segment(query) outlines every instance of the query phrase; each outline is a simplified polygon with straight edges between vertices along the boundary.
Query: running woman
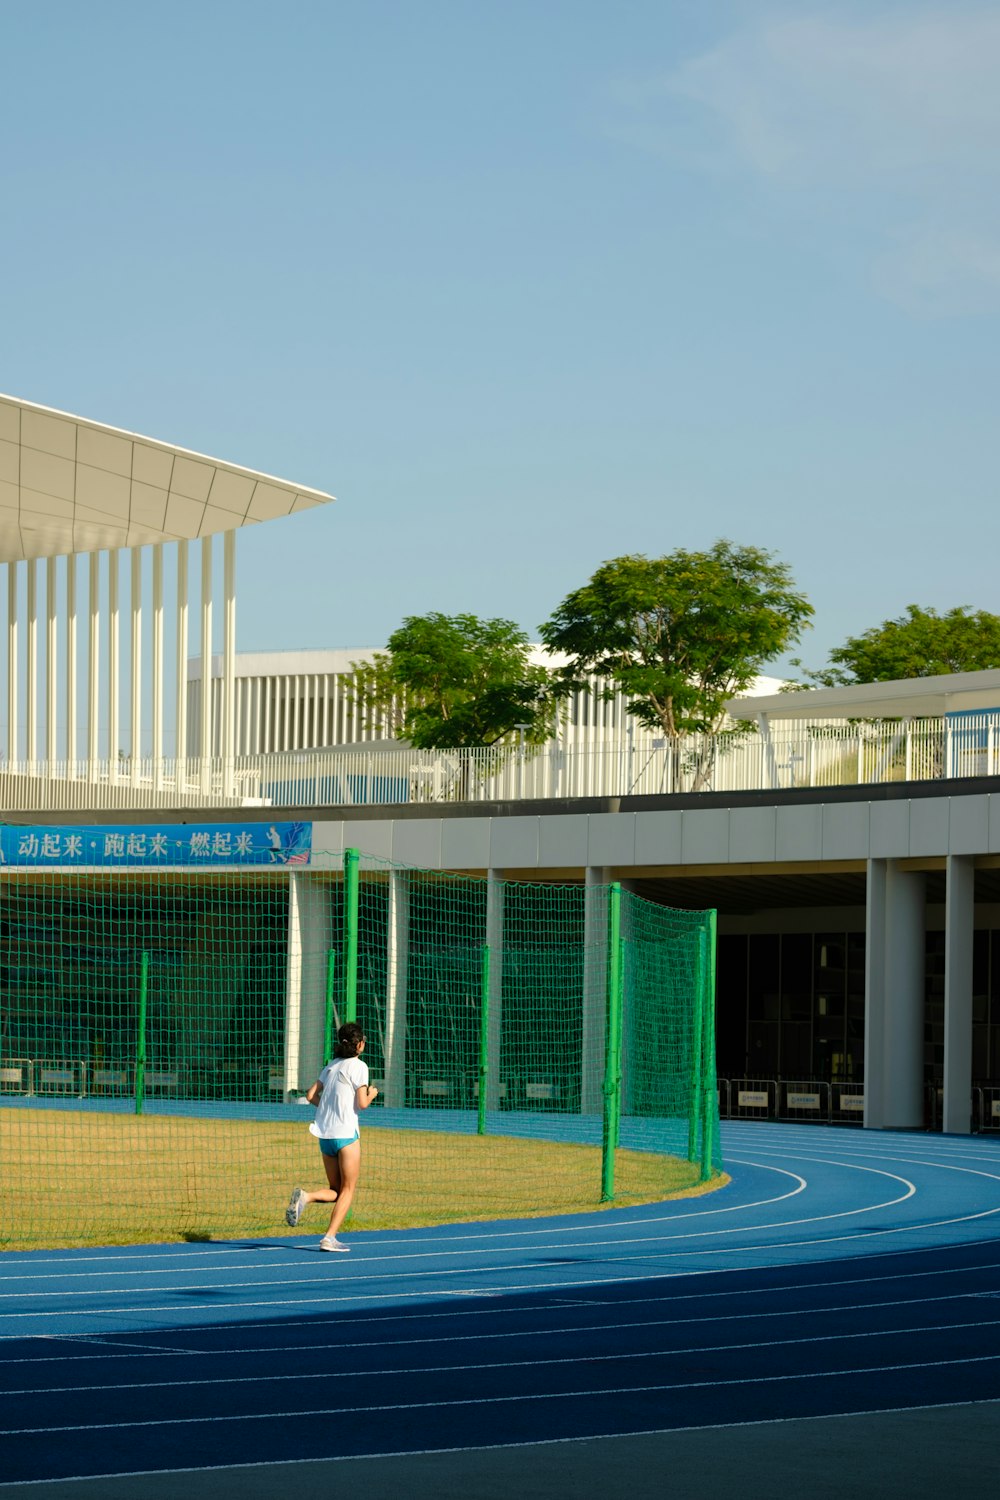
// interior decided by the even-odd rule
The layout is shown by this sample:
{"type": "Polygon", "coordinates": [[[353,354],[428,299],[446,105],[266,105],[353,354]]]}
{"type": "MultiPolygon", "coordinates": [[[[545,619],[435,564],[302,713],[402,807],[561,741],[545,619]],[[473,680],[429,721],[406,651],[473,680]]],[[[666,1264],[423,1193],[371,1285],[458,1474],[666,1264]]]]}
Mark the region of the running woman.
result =
{"type": "Polygon", "coordinates": [[[361,1025],[351,1022],[340,1027],[333,1060],[325,1067],[306,1095],[307,1101],[316,1107],[316,1117],[308,1129],[318,1139],[329,1187],[312,1192],[297,1187],[293,1192],[285,1215],[289,1227],[298,1225],[305,1207],[314,1202],[334,1204],[327,1233],[320,1242],[321,1251],[347,1252],[350,1248],[336,1236],[349,1211],[359,1179],[361,1154],[358,1112],[369,1107],[378,1095],[378,1089],[369,1083],[368,1066],[360,1059],[367,1042],[361,1025]]]}

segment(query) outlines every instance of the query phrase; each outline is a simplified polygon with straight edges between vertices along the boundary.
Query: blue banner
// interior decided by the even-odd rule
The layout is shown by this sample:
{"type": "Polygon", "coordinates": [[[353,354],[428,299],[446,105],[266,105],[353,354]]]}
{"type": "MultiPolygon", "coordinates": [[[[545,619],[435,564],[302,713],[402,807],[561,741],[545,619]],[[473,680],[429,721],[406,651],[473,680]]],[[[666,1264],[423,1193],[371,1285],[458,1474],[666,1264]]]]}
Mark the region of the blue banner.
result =
{"type": "Polygon", "coordinates": [[[310,864],[312,824],[305,822],[278,822],[274,823],[129,826],[51,827],[0,827],[0,864],[13,867],[76,866],[100,867],[233,866],[293,867],[310,864]]]}

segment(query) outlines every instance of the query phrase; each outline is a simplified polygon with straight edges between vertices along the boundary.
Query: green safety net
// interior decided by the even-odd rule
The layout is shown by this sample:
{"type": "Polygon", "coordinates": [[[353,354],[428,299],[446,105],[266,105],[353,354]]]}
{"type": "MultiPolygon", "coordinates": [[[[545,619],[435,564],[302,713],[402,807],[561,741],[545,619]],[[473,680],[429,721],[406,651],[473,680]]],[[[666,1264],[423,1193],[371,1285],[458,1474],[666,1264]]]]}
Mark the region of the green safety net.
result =
{"type": "Polygon", "coordinates": [[[714,1046],[714,913],[669,910],[613,885],[597,886],[490,881],[404,868],[348,851],[343,861],[296,870],[53,872],[9,868],[0,875],[0,1245],[8,1248],[324,1232],[328,1209],[314,1204],[294,1231],[282,1217],[291,1188],[326,1185],[304,1094],[325,1065],[341,1022],[356,1018],[367,1032],[366,1061],[380,1097],[362,1116],[362,1178],[347,1230],[562,1213],[651,1201],[710,1187],[721,1180],[714,1046]]]}

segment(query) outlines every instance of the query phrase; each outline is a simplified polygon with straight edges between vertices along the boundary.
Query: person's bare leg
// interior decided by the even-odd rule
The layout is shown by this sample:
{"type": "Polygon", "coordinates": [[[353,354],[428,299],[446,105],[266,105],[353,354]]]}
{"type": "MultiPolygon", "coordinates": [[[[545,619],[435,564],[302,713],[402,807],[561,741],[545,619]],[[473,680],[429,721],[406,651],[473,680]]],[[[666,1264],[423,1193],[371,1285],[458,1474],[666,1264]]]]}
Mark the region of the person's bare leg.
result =
{"type": "Polygon", "coordinates": [[[357,1185],[360,1169],[361,1152],[360,1141],[355,1141],[341,1150],[336,1159],[340,1175],[340,1191],[331,1218],[326,1238],[334,1238],[348,1214],[357,1185]]]}
{"type": "Polygon", "coordinates": [[[339,1161],[339,1156],[331,1156],[321,1153],[322,1159],[329,1185],[327,1189],[320,1189],[314,1192],[304,1192],[303,1196],[306,1207],[309,1203],[316,1202],[333,1203],[337,1201],[341,1190],[341,1175],[339,1161]]]}
{"type": "Polygon", "coordinates": [[[329,1186],[325,1189],[320,1189],[311,1192],[298,1187],[293,1193],[286,1214],[286,1222],[293,1227],[297,1225],[306,1207],[314,1202],[335,1203],[339,1195],[341,1182],[339,1162],[337,1156],[329,1156],[321,1152],[323,1162],[329,1186]]]}

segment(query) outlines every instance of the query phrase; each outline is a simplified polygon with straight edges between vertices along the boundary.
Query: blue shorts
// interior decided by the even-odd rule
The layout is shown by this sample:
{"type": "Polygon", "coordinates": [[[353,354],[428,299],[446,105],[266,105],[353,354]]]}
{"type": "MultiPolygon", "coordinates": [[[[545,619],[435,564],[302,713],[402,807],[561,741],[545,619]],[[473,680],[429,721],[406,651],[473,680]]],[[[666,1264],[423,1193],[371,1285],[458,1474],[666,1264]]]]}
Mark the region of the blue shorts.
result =
{"type": "Polygon", "coordinates": [[[337,1156],[343,1148],[359,1140],[359,1133],[349,1138],[319,1138],[320,1151],[326,1156],[337,1156]]]}

